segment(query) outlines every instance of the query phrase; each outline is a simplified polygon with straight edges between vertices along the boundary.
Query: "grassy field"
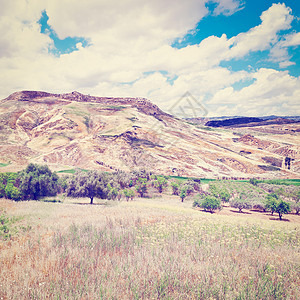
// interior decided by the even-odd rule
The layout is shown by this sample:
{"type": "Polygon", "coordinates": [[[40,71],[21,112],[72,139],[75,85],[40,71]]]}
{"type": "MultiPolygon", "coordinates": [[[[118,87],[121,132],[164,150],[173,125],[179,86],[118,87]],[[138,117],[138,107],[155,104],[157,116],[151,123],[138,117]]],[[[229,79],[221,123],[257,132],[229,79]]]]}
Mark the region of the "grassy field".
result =
{"type": "Polygon", "coordinates": [[[88,205],[89,199],[64,199],[64,203],[38,202],[14,202],[0,199],[1,223],[6,224],[6,234],[0,241],[1,258],[0,263],[0,299],[300,299],[299,215],[285,215],[286,222],[273,220],[269,214],[250,211],[240,214],[226,207],[220,212],[212,214],[193,209],[191,199],[181,203],[178,197],[171,195],[149,199],[138,198],[133,201],[95,201],[95,205],[88,205]]]}

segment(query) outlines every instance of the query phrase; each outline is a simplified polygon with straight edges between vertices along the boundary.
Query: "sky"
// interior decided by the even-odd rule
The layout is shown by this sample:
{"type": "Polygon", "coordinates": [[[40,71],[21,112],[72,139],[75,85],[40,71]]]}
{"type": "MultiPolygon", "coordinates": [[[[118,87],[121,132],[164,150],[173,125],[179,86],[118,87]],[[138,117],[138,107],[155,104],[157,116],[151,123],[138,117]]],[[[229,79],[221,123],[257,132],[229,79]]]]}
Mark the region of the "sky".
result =
{"type": "MultiPolygon", "coordinates": [[[[87,0],[83,1],[71,0],[0,0],[0,100],[16,91],[27,90],[37,90],[58,93],[78,92],[98,96],[121,97],[143,97],[150,100],[164,110],[169,111],[180,116],[186,100],[184,95],[190,95],[194,101],[188,101],[200,117],[207,112],[209,116],[231,116],[300,115],[300,1],[296,0],[275,1],[263,0],[112,0],[87,0]]],[[[185,116],[195,117],[186,111],[185,116]]]]}

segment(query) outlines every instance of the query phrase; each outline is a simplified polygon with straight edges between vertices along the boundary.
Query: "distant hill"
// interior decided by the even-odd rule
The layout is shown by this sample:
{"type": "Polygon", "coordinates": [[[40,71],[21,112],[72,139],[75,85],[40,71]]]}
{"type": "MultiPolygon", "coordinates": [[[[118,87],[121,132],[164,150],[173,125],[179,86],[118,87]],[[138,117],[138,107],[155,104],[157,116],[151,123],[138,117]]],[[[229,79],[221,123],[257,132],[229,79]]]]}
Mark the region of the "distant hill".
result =
{"type": "Polygon", "coordinates": [[[275,125],[279,125],[295,123],[300,122],[300,121],[296,120],[293,120],[285,118],[269,118],[271,119],[264,118],[244,117],[240,117],[238,118],[229,119],[221,120],[212,120],[205,123],[205,126],[216,127],[251,127],[256,126],[275,125]]]}
{"type": "Polygon", "coordinates": [[[15,93],[0,101],[0,171],[18,171],[31,162],[49,165],[53,170],[94,169],[105,171],[129,170],[145,168],[160,174],[182,176],[217,178],[223,177],[246,178],[252,177],[269,178],[297,178],[300,167],[300,151],[298,133],[300,125],[284,125],[269,136],[267,132],[263,134],[248,133],[246,129],[235,128],[226,130],[194,124],[167,114],[147,99],[141,98],[96,97],[76,92],[61,94],[33,91],[24,91],[15,93]],[[287,156],[291,159],[290,170],[284,163],[287,156]]]}
{"type": "Polygon", "coordinates": [[[208,121],[205,125],[207,126],[216,127],[233,126],[242,124],[255,123],[263,121],[263,119],[252,117],[236,117],[238,118],[234,118],[222,120],[214,120],[208,121]]]}

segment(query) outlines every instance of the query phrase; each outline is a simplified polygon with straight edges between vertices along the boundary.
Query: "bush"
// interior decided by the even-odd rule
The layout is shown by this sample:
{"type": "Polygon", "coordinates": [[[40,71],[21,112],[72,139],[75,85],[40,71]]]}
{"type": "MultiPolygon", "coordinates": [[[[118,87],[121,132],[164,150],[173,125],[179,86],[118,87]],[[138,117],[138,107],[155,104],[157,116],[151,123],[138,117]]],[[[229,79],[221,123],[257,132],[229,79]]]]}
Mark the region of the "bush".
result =
{"type": "Polygon", "coordinates": [[[120,201],[119,189],[116,187],[112,187],[110,183],[107,185],[108,193],[108,199],[110,199],[114,200],[118,198],[120,201]]]}
{"type": "Polygon", "coordinates": [[[210,195],[208,195],[204,197],[204,198],[194,202],[193,206],[200,207],[209,212],[212,213],[216,210],[221,209],[222,209],[221,203],[220,199],[216,198],[217,197],[210,195]]]}

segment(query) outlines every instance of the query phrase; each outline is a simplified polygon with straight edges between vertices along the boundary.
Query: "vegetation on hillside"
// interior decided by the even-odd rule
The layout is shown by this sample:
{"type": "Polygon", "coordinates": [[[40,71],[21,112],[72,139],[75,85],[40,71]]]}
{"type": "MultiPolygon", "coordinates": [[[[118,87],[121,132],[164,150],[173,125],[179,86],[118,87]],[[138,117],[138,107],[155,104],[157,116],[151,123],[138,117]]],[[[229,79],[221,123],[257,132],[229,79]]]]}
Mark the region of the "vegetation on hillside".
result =
{"type": "Polygon", "coordinates": [[[47,166],[31,164],[24,170],[17,173],[0,173],[0,197],[11,199],[16,201],[25,200],[37,200],[47,197],[62,194],[68,197],[88,197],[92,205],[95,198],[100,199],[119,200],[124,198],[128,201],[138,197],[152,197],[155,193],[176,195],[182,203],[186,199],[192,199],[196,207],[212,213],[221,209],[223,205],[228,205],[241,211],[252,209],[264,212],[277,213],[281,221],[283,215],[292,212],[299,214],[300,210],[300,186],[283,184],[279,181],[267,182],[251,179],[247,181],[222,180],[204,181],[210,187],[204,191],[201,184],[201,179],[193,178],[184,178],[155,175],[145,170],[141,170],[129,172],[120,171],[112,173],[83,170],[76,170],[60,177],[47,166]]]}

